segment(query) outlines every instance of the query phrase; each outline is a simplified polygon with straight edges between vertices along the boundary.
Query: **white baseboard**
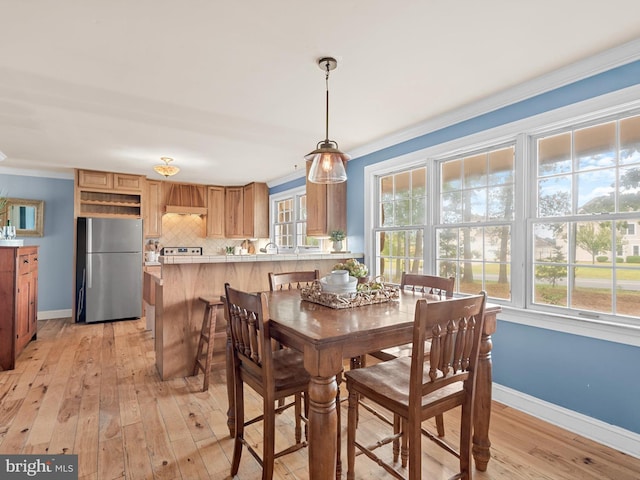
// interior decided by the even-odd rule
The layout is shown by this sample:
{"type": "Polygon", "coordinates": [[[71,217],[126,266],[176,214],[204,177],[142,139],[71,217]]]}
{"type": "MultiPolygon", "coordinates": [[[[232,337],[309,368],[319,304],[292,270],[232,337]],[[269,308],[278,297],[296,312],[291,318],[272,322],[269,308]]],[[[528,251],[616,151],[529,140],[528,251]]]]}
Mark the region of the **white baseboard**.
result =
{"type": "Polygon", "coordinates": [[[60,310],[38,311],[37,316],[37,320],[43,320],[60,318],[64,318],[71,317],[72,311],[71,309],[64,309],[60,310]]]}
{"type": "Polygon", "coordinates": [[[637,458],[640,458],[640,435],[630,431],[539,399],[534,397],[494,383],[492,390],[493,399],[508,406],[524,412],[545,421],[637,458]]]}

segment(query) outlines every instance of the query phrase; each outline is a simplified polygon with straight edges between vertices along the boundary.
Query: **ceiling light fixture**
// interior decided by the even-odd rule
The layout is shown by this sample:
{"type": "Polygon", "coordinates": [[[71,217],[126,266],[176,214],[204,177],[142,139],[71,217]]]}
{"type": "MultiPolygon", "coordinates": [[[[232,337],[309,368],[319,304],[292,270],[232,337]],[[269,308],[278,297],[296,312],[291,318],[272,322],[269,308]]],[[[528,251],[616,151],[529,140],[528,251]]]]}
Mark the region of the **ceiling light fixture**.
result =
{"type": "Polygon", "coordinates": [[[179,168],[168,164],[174,160],[168,157],[161,157],[160,159],[165,163],[163,164],[155,165],[153,168],[155,172],[166,177],[172,176],[178,173],[180,170],[179,168]]]}
{"type": "Polygon", "coordinates": [[[350,159],[350,156],[341,152],[338,148],[338,143],[329,139],[328,131],[329,125],[329,72],[337,67],[337,61],[331,57],[324,57],[318,60],[318,64],[321,69],[325,70],[326,94],[326,109],[325,140],[318,143],[315,150],[306,155],[305,159],[312,162],[308,177],[310,182],[324,184],[331,184],[345,182],[347,179],[344,163],[350,159]]]}

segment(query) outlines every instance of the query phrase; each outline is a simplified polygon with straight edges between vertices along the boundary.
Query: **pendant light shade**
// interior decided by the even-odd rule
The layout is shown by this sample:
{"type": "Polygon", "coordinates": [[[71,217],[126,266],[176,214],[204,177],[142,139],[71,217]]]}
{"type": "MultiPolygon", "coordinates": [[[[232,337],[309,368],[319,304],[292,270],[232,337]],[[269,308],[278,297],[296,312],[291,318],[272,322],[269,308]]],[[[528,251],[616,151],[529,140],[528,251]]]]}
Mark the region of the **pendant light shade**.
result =
{"type": "Polygon", "coordinates": [[[306,161],[312,160],[312,165],[309,172],[309,180],[314,183],[330,184],[343,182],[347,180],[347,175],[343,163],[351,158],[334,147],[335,142],[320,142],[317,149],[305,156],[306,161]]]}
{"type": "Polygon", "coordinates": [[[340,151],[337,142],[328,139],[329,107],[329,90],[328,86],[329,72],[337,67],[337,62],[334,58],[328,57],[319,59],[318,64],[321,69],[325,70],[326,74],[325,78],[326,84],[326,103],[325,140],[318,143],[315,150],[306,155],[305,160],[313,162],[309,171],[308,180],[313,183],[328,184],[340,183],[347,180],[346,170],[344,166],[345,162],[349,160],[350,156],[340,151]]]}
{"type": "Polygon", "coordinates": [[[165,163],[153,166],[154,171],[161,175],[165,176],[165,178],[177,174],[180,170],[179,168],[168,164],[174,160],[168,157],[161,157],[161,160],[165,163]]]}

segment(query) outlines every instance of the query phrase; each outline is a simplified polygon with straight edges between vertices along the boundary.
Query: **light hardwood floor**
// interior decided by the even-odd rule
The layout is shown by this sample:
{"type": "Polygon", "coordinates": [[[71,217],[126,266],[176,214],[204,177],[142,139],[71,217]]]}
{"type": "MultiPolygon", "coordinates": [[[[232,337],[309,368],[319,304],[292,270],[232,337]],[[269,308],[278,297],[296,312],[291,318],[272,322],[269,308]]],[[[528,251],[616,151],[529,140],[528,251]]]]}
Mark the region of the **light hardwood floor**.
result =
{"type": "MultiPolygon", "coordinates": [[[[226,424],[227,399],[223,368],[214,368],[209,392],[201,393],[202,375],[161,382],[154,365],[153,341],[142,320],[82,325],[70,323],[69,319],[39,321],[38,340],[30,343],[20,356],[15,370],[0,373],[0,454],[17,453],[78,453],[80,479],[228,479],[232,447],[226,424]]],[[[494,402],[491,425],[492,457],[487,472],[475,472],[474,478],[481,480],[547,479],[637,480],[640,476],[640,460],[623,454],[494,402]]],[[[424,478],[443,479],[454,473],[455,460],[424,438],[424,478]]],[[[276,479],[307,479],[307,450],[303,450],[276,460],[276,479]]],[[[388,427],[363,411],[358,431],[361,438],[376,438],[388,432],[388,427]]],[[[357,479],[391,478],[369,460],[357,457],[357,479]]],[[[277,419],[277,449],[293,438],[291,416],[287,412],[277,419]]],[[[260,470],[254,459],[245,452],[237,479],[244,480],[260,479],[260,470]]],[[[445,419],[448,439],[455,441],[456,418],[449,414],[445,419]]],[[[261,443],[261,432],[257,426],[247,432],[255,444],[261,443]]],[[[260,407],[258,398],[248,395],[249,414],[260,407]]],[[[346,435],[346,412],[343,408],[343,439],[346,435]]]]}

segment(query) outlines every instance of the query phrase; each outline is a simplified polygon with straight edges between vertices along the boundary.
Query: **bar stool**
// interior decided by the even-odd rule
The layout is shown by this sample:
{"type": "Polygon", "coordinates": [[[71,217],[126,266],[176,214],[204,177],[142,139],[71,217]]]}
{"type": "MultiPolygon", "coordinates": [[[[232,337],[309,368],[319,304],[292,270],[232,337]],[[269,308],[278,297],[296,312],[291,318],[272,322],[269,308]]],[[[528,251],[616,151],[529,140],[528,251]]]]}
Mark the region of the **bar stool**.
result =
{"type": "Polygon", "coordinates": [[[213,355],[213,346],[215,334],[216,318],[218,307],[222,306],[223,302],[219,299],[213,299],[199,296],[199,300],[205,304],[204,316],[196,356],[192,376],[197,375],[200,369],[204,372],[203,392],[208,390],[210,375],[211,363],[213,355]],[[205,342],[207,344],[206,357],[202,355],[205,342]]]}

